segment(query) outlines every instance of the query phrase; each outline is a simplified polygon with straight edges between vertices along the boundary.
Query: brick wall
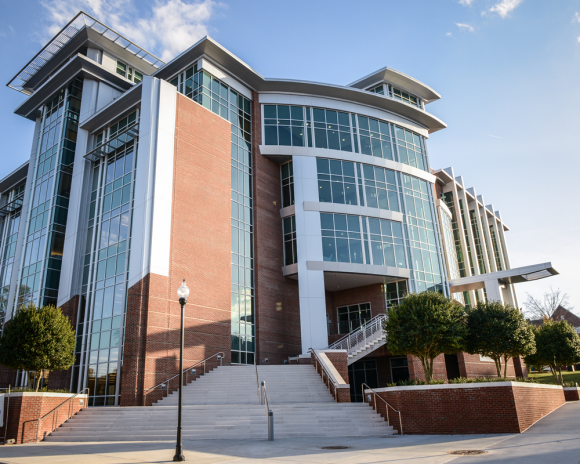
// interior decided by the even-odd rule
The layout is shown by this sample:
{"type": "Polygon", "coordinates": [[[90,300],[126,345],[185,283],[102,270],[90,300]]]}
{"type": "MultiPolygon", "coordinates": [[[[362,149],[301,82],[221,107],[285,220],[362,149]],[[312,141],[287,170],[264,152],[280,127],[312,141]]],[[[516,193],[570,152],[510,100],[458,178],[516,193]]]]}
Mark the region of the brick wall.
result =
{"type": "MultiPolygon", "coordinates": [[[[407,359],[409,371],[409,375],[410,379],[414,379],[425,380],[424,370],[422,365],[420,359],[415,357],[411,355],[407,355],[407,359]]],[[[447,372],[445,363],[445,359],[443,353],[434,359],[433,372],[433,378],[437,380],[447,380],[447,372]]],[[[461,367],[461,361],[460,364],[461,367]]]]}
{"type": "Polygon", "coordinates": [[[282,221],[280,216],[281,202],[281,188],[280,165],[262,156],[259,149],[261,142],[261,108],[258,98],[258,94],[254,91],[252,120],[253,142],[254,241],[255,257],[254,261],[257,349],[258,363],[263,362],[264,358],[269,358],[269,364],[281,364],[290,356],[295,356],[301,352],[299,297],[297,281],[283,276],[281,268],[284,264],[282,221]]]}
{"type": "Polygon", "coordinates": [[[371,307],[371,317],[386,313],[386,304],[384,290],[382,284],[373,284],[373,285],[332,292],[326,291],[326,309],[331,325],[331,334],[329,337],[329,344],[333,343],[344,336],[344,334],[338,334],[338,322],[337,307],[363,303],[370,303],[371,307]]]}
{"type": "MultiPolygon", "coordinates": [[[[87,405],[87,395],[80,395],[59,409],[57,414],[49,416],[38,423],[37,419],[54,410],[69,399],[71,395],[62,394],[25,392],[27,393],[12,393],[10,399],[4,397],[4,412],[8,411],[6,439],[15,439],[17,444],[35,442],[38,428],[38,437],[39,441],[52,431],[53,425],[59,426],[67,420],[70,413],[74,414],[87,405]],[[84,401],[82,406],[80,400],[84,401]]],[[[5,428],[0,426],[0,436],[4,437],[5,428]]]]}
{"type": "MultiPolygon", "coordinates": [[[[486,361],[482,361],[479,354],[472,355],[464,352],[458,353],[458,357],[461,375],[463,377],[497,377],[497,370],[494,362],[486,361]]],[[[507,377],[516,377],[516,373],[514,367],[514,362],[512,358],[508,362],[507,377]]],[[[504,364],[502,360],[502,377],[503,375],[504,364]]],[[[520,373],[524,373],[523,368],[520,369],[520,373]]],[[[523,375],[518,375],[519,376],[525,376],[523,375]]]]}
{"type": "Polygon", "coordinates": [[[231,202],[230,123],[178,93],[177,97],[170,263],[169,276],[149,274],[129,289],[128,295],[121,396],[121,406],[150,404],[157,399],[154,395],[146,399],[145,391],[178,373],[181,309],[176,292],[184,277],[191,291],[185,309],[185,332],[184,369],[220,351],[225,354],[224,363],[230,363],[231,329],[231,202]]]}
{"type": "MultiPolygon", "coordinates": [[[[479,387],[474,384],[459,386],[398,387],[380,390],[376,393],[397,410],[401,411],[405,434],[478,434],[501,433],[519,433],[524,431],[537,421],[565,403],[563,389],[546,386],[529,385],[500,382],[496,384],[483,384],[479,387]]],[[[377,409],[382,416],[386,418],[386,405],[377,399],[377,409]]],[[[391,411],[390,416],[393,426],[400,431],[400,423],[392,418],[398,416],[391,411]]],[[[375,403],[371,395],[370,407],[375,403]]]]}
{"type": "Polygon", "coordinates": [[[330,351],[322,351],[344,380],[345,384],[340,384],[336,389],[334,384],[329,379],[327,374],[323,369],[316,356],[311,351],[311,361],[314,365],[317,373],[319,373],[325,385],[328,387],[331,394],[337,402],[351,402],[349,380],[347,360],[347,355],[346,351],[337,351],[336,352],[330,351]]]}

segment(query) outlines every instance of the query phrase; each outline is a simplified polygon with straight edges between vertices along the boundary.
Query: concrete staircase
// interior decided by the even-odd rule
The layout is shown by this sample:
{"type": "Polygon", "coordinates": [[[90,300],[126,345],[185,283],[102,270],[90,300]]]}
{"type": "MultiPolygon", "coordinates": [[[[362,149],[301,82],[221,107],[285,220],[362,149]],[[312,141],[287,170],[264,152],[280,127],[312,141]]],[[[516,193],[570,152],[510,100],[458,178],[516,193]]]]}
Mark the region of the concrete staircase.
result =
{"type": "Polygon", "coordinates": [[[385,344],[386,340],[383,329],[383,324],[386,319],[386,315],[382,314],[374,317],[357,329],[330,345],[328,349],[347,350],[347,364],[350,365],[374,351],[385,344]]]}
{"type": "MultiPolygon", "coordinates": [[[[381,436],[397,433],[365,403],[336,403],[312,365],[257,366],[259,379],[265,381],[270,409],[274,411],[274,422],[275,438],[315,436],[326,437],[381,436]]],[[[264,406],[259,405],[254,366],[221,366],[184,388],[183,439],[267,439],[267,423],[264,406]]],[[[173,393],[151,407],[103,407],[87,408],[78,413],[47,437],[45,441],[147,441],[174,440],[176,436],[177,412],[177,393],[173,393]]]]}

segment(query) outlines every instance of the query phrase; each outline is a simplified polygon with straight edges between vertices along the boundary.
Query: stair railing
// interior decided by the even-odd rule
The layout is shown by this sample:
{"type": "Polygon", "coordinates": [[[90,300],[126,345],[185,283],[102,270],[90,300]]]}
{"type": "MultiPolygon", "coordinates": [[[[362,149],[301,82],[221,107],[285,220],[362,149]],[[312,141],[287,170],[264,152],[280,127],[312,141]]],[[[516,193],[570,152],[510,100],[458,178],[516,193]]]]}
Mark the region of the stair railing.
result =
{"type": "Polygon", "coordinates": [[[265,411],[267,419],[268,435],[268,441],[274,441],[274,422],[273,411],[269,407],[268,398],[267,400],[266,382],[262,380],[261,384],[260,401],[265,407],[265,411]]]}
{"type": "MultiPolygon", "coordinates": [[[[35,443],[38,442],[38,436],[40,424],[40,421],[43,420],[52,414],[52,424],[50,429],[49,434],[51,433],[59,427],[58,420],[59,415],[59,411],[65,404],[69,403],[69,408],[66,420],[70,419],[72,417],[74,409],[74,404],[72,400],[86,391],[88,392],[89,388],[87,387],[72,396],[58,406],[54,409],[36,420],[37,422],[36,432],[35,443]]],[[[87,407],[86,402],[81,409],[87,407]]]]}
{"type": "Polygon", "coordinates": [[[354,331],[346,335],[337,341],[330,345],[327,349],[341,349],[346,350],[348,354],[351,354],[358,346],[366,344],[367,340],[374,339],[376,334],[383,331],[383,324],[387,319],[387,314],[379,314],[366,322],[354,331]]]}
{"type": "Polygon", "coordinates": [[[394,412],[398,414],[399,423],[400,427],[400,434],[403,435],[403,426],[402,421],[401,412],[397,410],[392,406],[383,398],[381,397],[370,387],[366,384],[364,382],[361,386],[362,391],[363,401],[365,400],[365,385],[366,389],[372,391],[374,399],[374,409],[378,414],[379,412],[377,408],[376,402],[377,396],[381,400],[386,404],[386,417],[387,423],[390,427],[389,410],[390,407],[394,412]]]}
{"type": "Polygon", "coordinates": [[[328,385],[329,391],[338,403],[337,386],[337,382],[330,373],[327,368],[325,364],[320,359],[318,355],[314,349],[310,348],[309,352],[313,353],[315,360],[315,368],[318,373],[318,365],[322,366],[321,367],[321,377],[324,382],[325,374],[328,381],[328,385]]]}
{"type": "Polygon", "coordinates": [[[262,404],[262,400],[260,387],[258,377],[257,366],[256,357],[258,356],[254,355],[254,362],[255,372],[257,391],[256,389],[257,392],[259,403],[262,404]]]}
{"type": "MultiPolygon", "coordinates": [[[[207,373],[206,372],[206,362],[215,357],[216,357],[222,367],[223,363],[224,353],[222,352],[218,352],[201,361],[197,362],[196,364],[192,365],[182,371],[185,375],[185,383],[187,386],[188,380],[188,373],[194,368],[200,365],[203,365],[203,374],[207,373]]],[[[153,387],[152,387],[145,391],[145,395],[150,392],[159,387],[163,390],[167,390],[170,381],[181,375],[178,373],[153,387]]]]}

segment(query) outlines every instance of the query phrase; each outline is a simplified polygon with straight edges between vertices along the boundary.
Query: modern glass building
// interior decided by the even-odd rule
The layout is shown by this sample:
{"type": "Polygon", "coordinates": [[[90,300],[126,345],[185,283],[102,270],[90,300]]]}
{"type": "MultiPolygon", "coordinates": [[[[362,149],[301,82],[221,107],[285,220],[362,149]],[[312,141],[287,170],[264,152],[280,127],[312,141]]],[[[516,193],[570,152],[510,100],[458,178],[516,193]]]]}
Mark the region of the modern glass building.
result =
{"type": "MultiPolygon", "coordinates": [[[[426,142],[446,125],[425,108],[441,96],[427,85],[392,68],[384,68],[347,86],[266,78],[207,36],[167,64],[86,13],[80,13],[7,84],[26,96],[16,113],[36,124],[29,161],[0,182],[1,254],[0,316],[5,324],[23,303],[59,305],[77,331],[76,363],[68,372],[51,372],[46,380],[52,388],[89,389],[91,406],[149,404],[146,391],[177,372],[179,312],[176,290],[184,277],[192,291],[186,307],[185,366],[220,352],[230,364],[283,363],[316,348],[323,348],[354,331],[411,292],[438,291],[466,305],[488,298],[516,303],[511,286],[519,277],[493,274],[510,270],[502,217],[454,177],[452,170],[432,171],[426,142]]],[[[350,368],[352,377],[373,383],[410,375],[407,358],[393,357],[383,348],[350,368]]],[[[0,382],[25,383],[27,376],[1,369],[0,382]]],[[[537,272],[555,273],[550,265],[537,272]]]]}

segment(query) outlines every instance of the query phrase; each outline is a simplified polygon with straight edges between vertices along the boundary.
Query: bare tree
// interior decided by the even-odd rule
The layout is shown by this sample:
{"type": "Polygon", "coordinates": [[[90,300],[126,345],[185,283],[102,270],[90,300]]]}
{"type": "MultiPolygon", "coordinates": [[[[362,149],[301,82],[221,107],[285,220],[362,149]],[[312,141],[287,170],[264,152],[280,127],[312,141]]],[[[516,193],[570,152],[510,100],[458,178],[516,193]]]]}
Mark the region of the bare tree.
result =
{"type": "Polygon", "coordinates": [[[569,310],[573,310],[573,307],[569,305],[568,295],[566,293],[562,293],[559,288],[555,290],[551,287],[550,287],[549,291],[545,292],[542,298],[536,298],[527,292],[527,301],[524,304],[527,316],[531,319],[536,319],[551,318],[554,313],[559,306],[562,306],[569,310]]]}

